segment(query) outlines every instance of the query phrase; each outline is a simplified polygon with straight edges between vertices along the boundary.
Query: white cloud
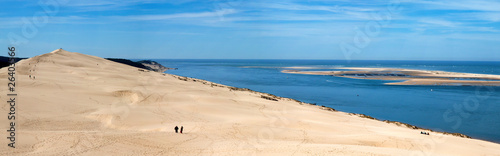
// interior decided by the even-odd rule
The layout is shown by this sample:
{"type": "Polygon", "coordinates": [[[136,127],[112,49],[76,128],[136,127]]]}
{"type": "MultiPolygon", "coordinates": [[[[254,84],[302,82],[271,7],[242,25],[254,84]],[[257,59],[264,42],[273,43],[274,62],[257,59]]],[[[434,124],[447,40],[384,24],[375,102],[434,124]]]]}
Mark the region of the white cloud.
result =
{"type": "Polygon", "coordinates": [[[452,22],[444,20],[428,18],[426,19],[421,19],[420,22],[434,25],[446,27],[457,27],[459,24],[460,23],[452,22]]]}
{"type": "Polygon", "coordinates": [[[500,11],[500,3],[499,1],[489,0],[443,0],[441,1],[413,1],[409,2],[412,3],[423,4],[427,6],[425,8],[429,9],[450,10],[460,10],[481,11],[500,11]]]}
{"type": "Polygon", "coordinates": [[[445,13],[439,16],[447,17],[451,20],[475,20],[493,22],[500,22],[500,1],[496,0],[452,0],[430,1],[427,0],[423,1],[411,1],[410,4],[416,4],[418,9],[424,10],[440,10],[444,11],[451,10],[456,11],[452,13],[445,13]],[[459,10],[459,13],[455,12],[459,10]]]}
{"type": "Polygon", "coordinates": [[[175,4],[177,5],[194,1],[195,0],[174,0],[176,1],[168,0],[67,0],[67,4],[66,2],[62,7],[69,8],[73,11],[82,12],[105,11],[123,10],[127,9],[131,9],[131,6],[133,6],[141,4],[155,4],[164,3],[175,4]]]}
{"type": "MultiPolygon", "coordinates": [[[[83,17],[79,16],[58,16],[54,17],[48,17],[47,24],[94,24],[98,24],[98,22],[92,22],[90,18],[83,17]]],[[[33,24],[33,17],[3,17],[5,18],[0,18],[0,28],[22,28],[23,25],[32,24],[33,24]]]]}
{"type": "Polygon", "coordinates": [[[453,14],[460,17],[465,20],[481,20],[493,22],[500,22],[500,12],[476,12],[472,13],[461,13],[453,14]]]}
{"type": "Polygon", "coordinates": [[[323,6],[315,5],[317,6],[309,5],[302,5],[290,3],[254,3],[249,5],[262,8],[267,8],[285,10],[305,10],[312,11],[310,10],[321,11],[336,12],[340,12],[342,11],[340,7],[337,5],[332,7],[328,6],[323,6]]]}
{"type": "Polygon", "coordinates": [[[143,21],[163,20],[180,19],[198,18],[211,17],[215,17],[227,15],[236,13],[237,11],[233,9],[224,9],[222,10],[218,10],[210,12],[206,12],[188,13],[168,14],[156,15],[143,15],[123,16],[117,16],[113,17],[122,20],[143,21]]]}

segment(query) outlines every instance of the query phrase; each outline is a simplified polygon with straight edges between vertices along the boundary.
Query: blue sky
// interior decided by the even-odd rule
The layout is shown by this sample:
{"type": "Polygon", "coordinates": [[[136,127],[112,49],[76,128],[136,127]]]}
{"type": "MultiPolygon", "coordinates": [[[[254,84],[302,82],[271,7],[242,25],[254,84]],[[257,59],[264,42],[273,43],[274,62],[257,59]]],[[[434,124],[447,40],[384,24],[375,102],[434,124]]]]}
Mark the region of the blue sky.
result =
{"type": "Polygon", "coordinates": [[[42,0],[38,1],[20,0],[2,0],[0,16],[0,43],[5,46],[16,45],[19,56],[30,57],[62,48],[70,51],[105,57],[137,58],[208,59],[324,59],[343,60],[347,59],[360,60],[461,60],[500,61],[500,1],[496,0],[400,0],[396,1],[376,0],[301,0],[252,1],[240,0],[208,0],[204,1],[184,0],[155,1],[151,0],[42,0]]]}

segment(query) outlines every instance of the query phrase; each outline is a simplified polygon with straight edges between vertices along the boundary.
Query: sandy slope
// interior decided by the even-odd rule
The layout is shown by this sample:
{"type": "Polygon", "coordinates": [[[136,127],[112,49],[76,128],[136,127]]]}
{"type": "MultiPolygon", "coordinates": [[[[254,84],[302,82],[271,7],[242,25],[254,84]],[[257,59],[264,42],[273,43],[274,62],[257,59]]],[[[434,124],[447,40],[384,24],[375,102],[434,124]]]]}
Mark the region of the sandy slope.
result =
{"type": "MultiPolygon", "coordinates": [[[[427,155],[500,155],[500,145],[484,141],[433,133],[429,136],[421,135],[420,131],[382,122],[350,115],[346,113],[323,110],[319,107],[301,103],[285,98],[274,101],[261,98],[262,93],[232,90],[227,87],[200,80],[182,78],[171,75],[144,71],[96,57],[60,50],[18,62],[17,67],[18,72],[17,79],[19,96],[17,106],[18,139],[15,150],[7,147],[7,139],[1,140],[0,155],[143,155],[278,155],[427,155]],[[172,129],[177,125],[184,126],[184,134],[175,134],[172,129]],[[36,77],[30,80],[29,75],[36,77]]],[[[8,122],[5,116],[0,118],[3,139],[7,134],[4,130],[8,129],[8,122]]],[[[0,84],[7,84],[5,67],[0,72],[0,84]]],[[[8,108],[6,103],[2,102],[1,114],[7,115],[8,108]]],[[[2,101],[6,101],[7,90],[1,90],[0,96],[2,101]]]]}

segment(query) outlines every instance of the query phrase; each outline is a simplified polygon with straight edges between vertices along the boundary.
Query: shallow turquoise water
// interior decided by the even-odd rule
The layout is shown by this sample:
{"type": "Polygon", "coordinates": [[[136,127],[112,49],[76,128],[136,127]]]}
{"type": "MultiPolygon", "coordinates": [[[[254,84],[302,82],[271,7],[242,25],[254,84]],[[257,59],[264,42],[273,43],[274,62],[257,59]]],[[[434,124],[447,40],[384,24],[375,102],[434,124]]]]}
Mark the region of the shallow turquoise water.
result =
{"type": "Polygon", "coordinates": [[[500,75],[500,62],[457,62],[435,61],[356,61],[296,60],[154,60],[166,66],[180,69],[167,71],[167,73],[197,78],[237,87],[247,88],[257,91],[269,93],[310,103],[328,106],[341,111],[348,112],[366,114],[379,119],[397,121],[435,130],[462,133],[472,137],[500,143],[500,87],[447,86],[399,86],[383,85],[389,81],[375,80],[363,80],[343,78],[329,76],[301,75],[280,73],[282,69],[277,67],[303,66],[327,68],[336,67],[384,67],[433,70],[500,75]]]}

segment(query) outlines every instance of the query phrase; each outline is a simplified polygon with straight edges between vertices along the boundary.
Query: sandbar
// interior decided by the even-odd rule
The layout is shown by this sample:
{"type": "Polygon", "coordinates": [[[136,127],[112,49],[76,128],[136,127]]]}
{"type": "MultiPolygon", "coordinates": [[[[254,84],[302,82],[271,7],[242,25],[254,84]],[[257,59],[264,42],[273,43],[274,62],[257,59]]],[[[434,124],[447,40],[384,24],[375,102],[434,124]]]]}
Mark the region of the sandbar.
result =
{"type": "Polygon", "coordinates": [[[454,86],[500,86],[500,75],[485,74],[463,73],[440,71],[420,70],[412,69],[390,68],[375,68],[353,67],[339,67],[340,70],[322,71],[312,71],[290,70],[283,70],[282,73],[315,75],[329,75],[337,77],[343,77],[357,79],[365,79],[388,80],[401,81],[399,82],[384,83],[390,85],[432,85],[447,86],[445,85],[454,86]]]}

